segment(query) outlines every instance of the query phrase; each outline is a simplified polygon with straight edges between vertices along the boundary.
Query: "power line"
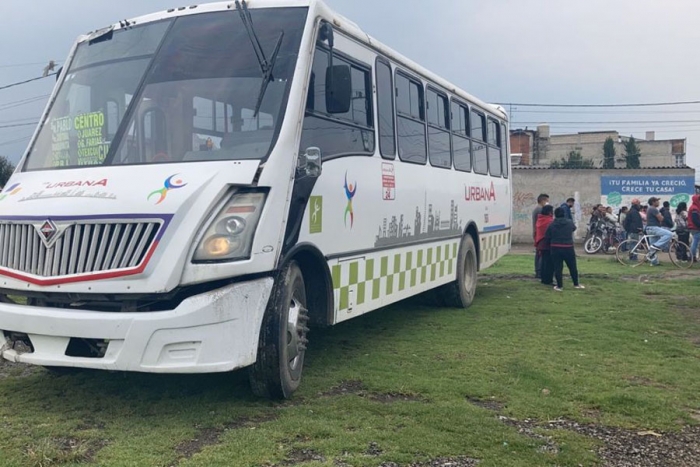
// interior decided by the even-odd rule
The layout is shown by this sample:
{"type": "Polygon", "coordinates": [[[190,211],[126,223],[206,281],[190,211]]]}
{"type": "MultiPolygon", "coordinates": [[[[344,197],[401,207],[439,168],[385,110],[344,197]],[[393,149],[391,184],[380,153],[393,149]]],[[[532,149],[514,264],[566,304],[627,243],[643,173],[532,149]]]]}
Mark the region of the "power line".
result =
{"type": "Polygon", "coordinates": [[[11,140],[0,142],[0,146],[4,146],[19,143],[30,139],[32,135],[31,134],[22,137],[11,140]]]}
{"type": "Polygon", "coordinates": [[[1,90],[27,83],[43,79],[58,74],[55,72],[53,73],[47,74],[46,76],[42,76],[14,83],[13,83],[0,87],[0,91],[1,90]]]}
{"type": "MultiPolygon", "coordinates": [[[[23,67],[32,66],[45,65],[49,62],[44,62],[24,63],[16,64],[0,65],[0,68],[10,68],[23,67]]],[[[54,60],[54,63],[59,64],[57,63],[59,62],[54,60]]]]}
{"type": "Polygon", "coordinates": [[[41,95],[28,98],[16,101],[13,101],[2,104],[0,104],[0,110],[4,110],[21,106],[43,100],[48,98],[51,94],[44,94],[46,95],[41,95]]]}
{"type": "Polygon", "coordinates": [[[554,104],[532,103],[495,103],[502,106],[543,107],[575,108],[600,108],[623,107],[637,107],[660,106],[689,105],[696,104],[700,104],[700,100],[694,101],[675,101],[667,102],[645,103],[615,104],[554,104]]]}
{"type": "Polygon", "coordinates": [[[35,122],[24,123],[12,124],[4,125],[0,125],[0,129],[6,128],[10,128],[19,127],[36,125],[40,122],[37,121],[33,121],[35,122]]]}
{"type": "Polygon", "coordinates": [[[546,114],[583,114],[606,115],[629,114],[680,114],[689,113],[693,114],[700,113],[700,110],[659,110],[633,111],[589,111],[581,110],[577,111],[557,110],[525,110],[513,109],[512,113],[523,113],[546,114]]]}
{"type": "MultiPolygon", "coordinates": [[[[627,125],[640,123],[645,125],[649,124],[672,123],[700,123],[700,120],[647,120],[625,121],[619,121],[607,120],[605,121],[574,122],[550,122],[550,124],[575,125],[612,125],[623,124],[627,125]]],[[[525,124],[530,125],[534,125],[543,124],[540,120],[539,122],[517,122],[519,126],[525,124]]]]}

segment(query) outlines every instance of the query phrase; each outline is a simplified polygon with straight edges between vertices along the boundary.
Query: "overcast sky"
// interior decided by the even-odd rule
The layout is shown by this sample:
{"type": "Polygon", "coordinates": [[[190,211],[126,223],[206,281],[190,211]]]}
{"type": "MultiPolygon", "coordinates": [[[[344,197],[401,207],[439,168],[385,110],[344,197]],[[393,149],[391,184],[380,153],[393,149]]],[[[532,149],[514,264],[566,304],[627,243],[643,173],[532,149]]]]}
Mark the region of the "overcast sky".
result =
{"type": "MultiPolygon", "coordinates": [[[[391,47],[484,100],[494,102],[589,104],[606,103],[634,103],[700,100],[700,63],[695,59],[700,45],[700,2],[693,0],[432,0],[327,0],[330,6],[391,47]]],[[[77,35],[111,24],[117,20],[182,5],[170,0],[0,0],[0,86],[40,75],[44,64],[51,59],[63,61],[77,35]]],[[[512,107],[512,128],[536,126],[537,122],[551,122],[553,133],[599,130],[615,130],[643,138],[646,130],[656,130],[656,138],[687,138],[688,165],[700,168],[700,105],[611,109],[546,109],[548,113],[533,113],[534,108],[512,107]],[[556,122],[603,122],[573,124],[556,122]],[[649,121],[652,123],[614,123],[649,121]]],[[[54,81],[50,78],[0,91],[0,126],[21,125],[39,117],[54,81]],[[34,98],[35,102],[19,105],[17,101],[34,98]]],[[[25,149],[32,125],[0,128],[0,152],[17,161],[25,149]]]]}

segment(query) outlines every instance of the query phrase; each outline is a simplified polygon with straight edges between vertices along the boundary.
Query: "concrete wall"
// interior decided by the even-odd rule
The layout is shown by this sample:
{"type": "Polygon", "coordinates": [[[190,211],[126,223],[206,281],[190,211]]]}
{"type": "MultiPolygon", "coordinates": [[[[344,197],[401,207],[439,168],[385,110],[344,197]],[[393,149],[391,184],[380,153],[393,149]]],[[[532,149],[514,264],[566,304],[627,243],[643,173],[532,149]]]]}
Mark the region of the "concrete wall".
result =
{"type": "Polygon", "coordinates": [[[576,198],[578,205],[579,228],[576,232],[581,236],[585,235],[585,227],[593,206],[601,202],[601,176],[695,176],[695,169],[671,169],[649,170],[642,169],[632,170],[612,170],[594,169],[580,170],[558,169],[531,169],[514,167],[512,171],[513,187],[513,243],[528,243],[532,241],[532,230],[531,215],[536,203],[537,196],[541,193],[547,193],[550,197],[550,205],[558,206],[570,197],[576,198]]]}

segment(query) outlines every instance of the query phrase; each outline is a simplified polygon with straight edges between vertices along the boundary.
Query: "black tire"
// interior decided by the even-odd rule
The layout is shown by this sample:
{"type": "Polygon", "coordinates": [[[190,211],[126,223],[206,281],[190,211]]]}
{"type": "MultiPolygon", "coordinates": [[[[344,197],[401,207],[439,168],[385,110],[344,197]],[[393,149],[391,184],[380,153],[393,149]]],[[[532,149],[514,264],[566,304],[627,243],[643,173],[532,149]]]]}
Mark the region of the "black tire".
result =
{"type": "Polygon", "coordinates": [[[456,281],[449,283],[436,289],[434,293],[439,305],[455,308],[467,308],[473,303],[477,285],[477,272],[478,258],[475,245],[472,236],[467,234],[461,240],[457,262],[456,281]]]}
{"type": "Polygon", "coordinates": [[[252,391],[255,395],[271,399],[286,399],[291,397],[300,384],[305,352],[308,341],[306,337],[308,332],[308,314],[305,285],[302,273],[296,261],[290,261],[281,271],[275,283],[263,320],[261,328],[256,362],[249,368],[249,379],[252,391]]]}
{"type": "Polygon", "coordinates": [[[673,264],[677,267],[683,269],[690,269],[693,265],[693,259],[690,254],[690,246],[678,240],[672,240],[669,249],[669,256],[673,264]]]}

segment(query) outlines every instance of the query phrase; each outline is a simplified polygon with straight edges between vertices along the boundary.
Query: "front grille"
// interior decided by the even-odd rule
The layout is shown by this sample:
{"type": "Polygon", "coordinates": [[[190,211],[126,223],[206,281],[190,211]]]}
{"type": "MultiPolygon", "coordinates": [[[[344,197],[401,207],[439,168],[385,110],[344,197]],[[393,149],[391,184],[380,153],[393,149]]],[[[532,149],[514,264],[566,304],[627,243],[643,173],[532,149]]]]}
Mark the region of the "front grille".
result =
{"type": "Polygon", "coordinates": [[[47,248],[38,229],[41,223],[0,221],[0,267],[28,274],[44,277],[51,277],[107,271],[135,267],[141,264],[157,236],[162,223],[154,221],[141,222],[127,221],[85,222],[56,223],[59,233],[54,243],[47,248]]]}

